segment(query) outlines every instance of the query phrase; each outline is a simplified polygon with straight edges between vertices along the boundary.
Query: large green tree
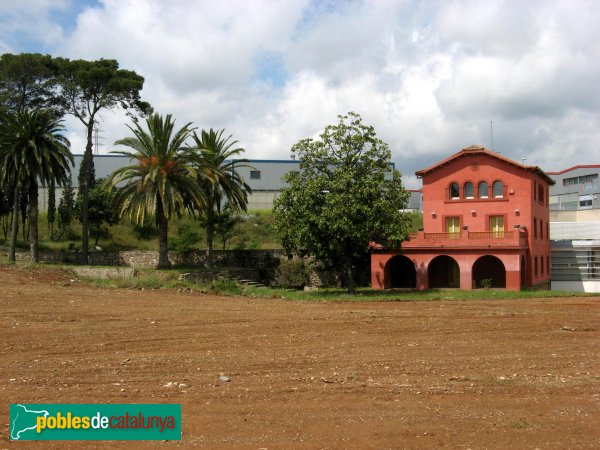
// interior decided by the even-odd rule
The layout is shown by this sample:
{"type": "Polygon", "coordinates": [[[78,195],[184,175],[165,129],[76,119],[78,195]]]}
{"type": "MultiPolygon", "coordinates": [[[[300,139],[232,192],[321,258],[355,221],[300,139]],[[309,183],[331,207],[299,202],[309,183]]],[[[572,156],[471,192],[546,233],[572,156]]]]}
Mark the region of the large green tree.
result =
{"type": "Polygon", "coordinates": [[[30,231],[30,241],[31,257],[34,262],[39,262],[38,235],[38,191],[39,183],[43,186],[53,182],[61,186],[67,181],[73,161],[73,157],[69,149],[69,142],[62,134],[64,129],[60,121],[56,119],[54,115],[44,110],[30,111],[22,110],[6,115],[0,124],[0,175],[2,184],[11,186],[14,192],[13,209],[13,225],[9,255],[10,260],[15,260],[16,235],[17,231],[16,217],[18,213],[19,188],[23,186],[27,190],[30,231]]]}
{"type": "Polygon", "coordinates": [[[190,123],[175,131],[174,122],[170,114],[164,118],[156,113],[146,119],[146,131],[137,121],[130,129],[134,136],[119,140],[115,144],[132,148],[131,152],[113,152],[129,157],[134,163],[116,170],[106,181],[116,191],[115,200],[120,216],[128,216],[138,225],[143,224],[146,215],[154,215],[159,232],[159,255],[158,268],[170,267],[168,256],[168,222],[175,215],[179,215],[187,209],[203,210],[206,205],[206,198],[197,180],[198,172],[189,161],[189,154],[184,147],[184,143],[192,131],[190,123]]]}
{"type": "Polygon", "coordinates": [[[140,95],[144,82],[144,78],[133,71],[120,69],[117,61],[103,59],[94,61],[60,59],[56,59],[60,66],[60,84],[66,111],[76,117],[84,126],[86,130],[86,146],[82,163],[82,174],[79,187],[82,194],[82,263],[87,264],[89,248],[89,194],[93,181],[92,177],[93,169],[93,128],[98,121],[98,114],[103,110],[111,110],[119,107],[131,112],[146,114],[152,111],[149,103],[142,101],[140,95]]]}
{"type": "Polygon", "coordinates": [[[63,107],[57,84],[57,79],[59,68],[58,64],[49,55],[33,54],[28,53],[16,54],[6,53],[0,56],[0,109],[7,111],[17,111],[27,109],[42,109],[51,110],[57,117],[61,117],[63,107]]]}
{"type": "Polygon", "coordinates": [[[368,255],[370,243],[377,242],[387,246],[398,247],[406,239],[410,223],[409,217],[401,212],[408,200],[408,194],[402,186],[401,176],[391,163],[391,153],[387,144],[377,138],[374,128],[363,123],[359,115],[352,112],[345,116],[340,116],[337,124],[327,126],[317,139],[303,139],[292,147],[292,152],[300,161],[300,172],[287,174],[284,179],[289,185],[275,202],[274,213],[276,224],[286,251],[305,255],[311,255],[320,260],[327,260],[339,268],[350,293],[354,292],[356,262],[368,255]]]}
{"type": "Polygon", "coordinates": [[[199,181],[207,202],[203,217],[206,226],[207,242],[206,263],[210,268],[213,264],[213,245],[216,225],[223,204],[227,202],[231,210],[246,211],[248,202],[248,195],[251,191],[250,187],[244,180],[238,171],[239,168],[251,167],[246,159],[238,158],[245,150],[237,146],[237,141],[231,140],[232,136],[223,137],[224,130],[215,131],[211,129],[207,131],[203,130],[199,136],[194,132],[193,139],[192,153],[199,152],[196,162],[199,175],[199,181]],[[211,174],[210,178],[204,176],[207,172],[211,174]]]}

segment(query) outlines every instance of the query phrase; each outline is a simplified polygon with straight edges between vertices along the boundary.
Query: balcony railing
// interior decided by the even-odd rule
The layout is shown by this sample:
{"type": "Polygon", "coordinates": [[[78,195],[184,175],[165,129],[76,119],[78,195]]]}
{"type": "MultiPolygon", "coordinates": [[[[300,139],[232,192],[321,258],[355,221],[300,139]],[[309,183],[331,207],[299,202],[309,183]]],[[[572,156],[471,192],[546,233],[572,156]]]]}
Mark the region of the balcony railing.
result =
{"type": "Polygon", "coordinates": [[[409,240],[402,245],[406,247],[418,247],[423,246],[427,247],[444,246],[460,247],[461,246],[473,247],[494,245],[495,246],[519,246],[527,244],[526,232],[522,230],[475,232],[465,230],[464,231],[449,233],[427,233],[422,231],[410,235],[409,240]]]}

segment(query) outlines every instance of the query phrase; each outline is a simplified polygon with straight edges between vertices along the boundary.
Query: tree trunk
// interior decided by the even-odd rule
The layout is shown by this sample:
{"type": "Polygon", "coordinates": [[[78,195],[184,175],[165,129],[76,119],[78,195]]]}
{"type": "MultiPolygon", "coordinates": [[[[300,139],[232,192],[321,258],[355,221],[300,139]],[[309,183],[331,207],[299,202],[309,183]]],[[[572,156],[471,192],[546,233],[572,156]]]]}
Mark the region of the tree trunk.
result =
{"type": "Polygon", "coordinates": [[[19,183],[16,183],[14,190],[13,209],[12,216],[11,237],[9,251],[9,261],[16,261],[16,246],[18,234],[19,205],[19,183]]]}
{"type": "Polygon", "coordinates": [[[351,259],[347,256],[345,259],[345,264],[347,284],[348,293],[354,295],[355,293],[353,274],[351,259]]]}
{"type": "Polygon", "coordinates": [[[168,221],[165,216],[163,205],[160,197],[157,193],[156,219],[158,227],[159,235],[159,259],[157,268],[162,269],[172,267],[168,257],[168,221]]]}
{"type": "Polygon", "coordinates": [[[82,163],[84,163],[84,175],[83,186],[78,186],[82,193],[82,248],[81,250],[82,256],[81,264],[88,265],[89,241],[89,189],[91,182],[92,161],[93,155],[92,149],[93,147],[92,138],[94,121],[90,117],[87,127],[87,143],[84,157],[82,159],[82,163]]]}
{"type": "Polygon", "coordinates": [[[38,188],[36,180],[31,180],[29,188],[29,212],[30,242],[31,260],[37,264],[39,261],[39,248],[38,225],[38,188]]]}
{"type": "Polygon", "coordinates": [[[206,263],[209,268],[213,268],[213,243],[214,239],[215,229],[214,211],[210,211],[210,205],[208,210],[207,208],[207,225],[206,229],[207,237],[206,263]]]}

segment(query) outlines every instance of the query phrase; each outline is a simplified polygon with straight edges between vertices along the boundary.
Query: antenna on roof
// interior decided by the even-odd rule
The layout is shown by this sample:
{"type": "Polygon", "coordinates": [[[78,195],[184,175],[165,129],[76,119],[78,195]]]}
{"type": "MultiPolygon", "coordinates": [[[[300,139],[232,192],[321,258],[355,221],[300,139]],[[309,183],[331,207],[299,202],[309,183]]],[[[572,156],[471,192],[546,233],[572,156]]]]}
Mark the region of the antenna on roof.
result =
{"type": "Polygon", "coordinates": [[[522,163],[524,166],[527,160],[527,158],[520,158],[522,159],[522,163]]]}
{"type": "Polygon", "coordinates": [[[491,142],[491,150],[494,151],[494,147],[493,132],[493,122],[491,119],[490,124],[491,142]]]}

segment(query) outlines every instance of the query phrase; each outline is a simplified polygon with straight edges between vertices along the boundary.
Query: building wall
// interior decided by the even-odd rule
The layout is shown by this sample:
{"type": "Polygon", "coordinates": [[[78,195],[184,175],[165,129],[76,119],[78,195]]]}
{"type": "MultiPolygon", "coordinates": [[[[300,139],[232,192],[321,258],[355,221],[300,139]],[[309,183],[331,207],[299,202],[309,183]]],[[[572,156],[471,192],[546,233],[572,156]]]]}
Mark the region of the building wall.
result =
{"type": "Polygon", "coordinates": [[[431,233],[445,233],[447,217],[459,217],[461,230],[467,227],[469,231],[490,231],[490,216],[503,216],[505,232],[520,227],[526,227],[529,251],[526,258],[528,285],[535,285],[549,281],[550,253],[548,196],[549,192],[549,183],[538,175],[486,155],[481,153],[459,157],[440,167],[423,178],[423,218],[425,230],[431,233]],[[478,184],[483,181],[488,182],[488,198],[479,198],[478,184]],[[493,184],[497,181],[503,182],[503,194],[500,198],[493,195],[493,184]],[[451,183],[459,183],[459,198],[452,199],[449,191],[451,183]],[[464,187],[467,182],[473,183],[473,198],[465,198],[464,187]]]}
{"type": "Polygon", "coordinates": [[[551,188],[550,206],[552,210],[575,210],[596,209],[600,208],[600,165],[580,165],[558,172],[550,172],[547,174],[555,180],[555,184],[551,188]]]}

